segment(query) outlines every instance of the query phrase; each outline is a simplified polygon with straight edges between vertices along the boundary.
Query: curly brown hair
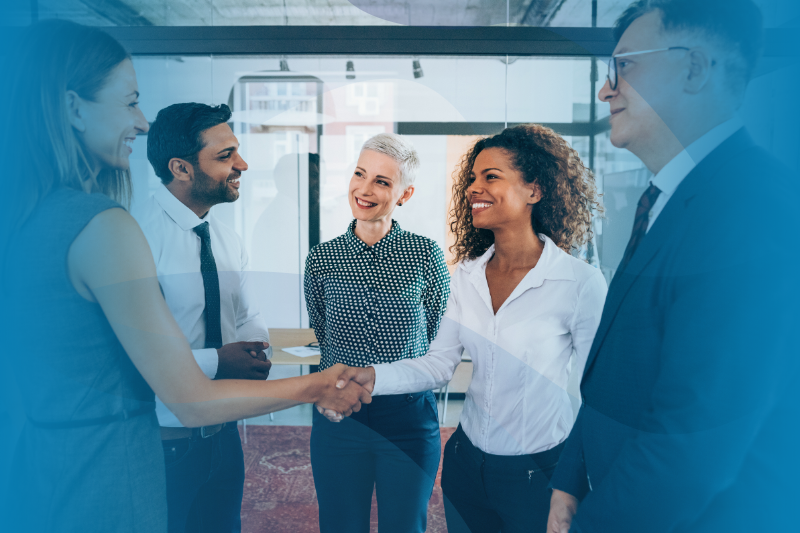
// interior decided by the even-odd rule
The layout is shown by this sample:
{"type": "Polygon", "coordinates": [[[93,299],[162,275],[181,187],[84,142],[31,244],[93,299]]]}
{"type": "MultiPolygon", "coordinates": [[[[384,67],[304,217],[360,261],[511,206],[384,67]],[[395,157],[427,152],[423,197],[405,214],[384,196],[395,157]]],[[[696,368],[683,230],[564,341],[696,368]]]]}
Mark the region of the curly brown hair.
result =
{"type": "Polygon", "coordinates": [[[593,174],[582,162],[577,152],[559,135],[549,128],[534,123],[507,128],[499,134],[479,140],[464,156],[454,174],[453,195],[453,206],[450,212],[450,228],[455,237],[455,243],[449,248],[455,257],[455,262],[480,257],[494,242],[494,235],[491,230],[475,228],[473,224],[471,204],[467,191],[473,180],[471,176],[475,160],[484,149],[500,148],[511,156],[511,163],[527,183],[536,183],[541,190],[542,198],[533,208],[531,222],[535,233],[547,235],[560,248],[569,253],[574,249],[578,249],[593,238],[591,224],[594,213],[602,214],[593,174]]]}

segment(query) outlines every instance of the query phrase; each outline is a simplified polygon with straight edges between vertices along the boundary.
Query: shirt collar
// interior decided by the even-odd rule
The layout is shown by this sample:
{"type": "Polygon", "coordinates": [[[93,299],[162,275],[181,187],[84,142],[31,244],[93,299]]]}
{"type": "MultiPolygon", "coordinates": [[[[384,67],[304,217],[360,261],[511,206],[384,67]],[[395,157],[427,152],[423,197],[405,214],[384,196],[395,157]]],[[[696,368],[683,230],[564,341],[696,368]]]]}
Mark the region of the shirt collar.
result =
{"type": "MultiPolygon", "coordinates": [[[[541,286],[545,280],[561,280],[576,281],[574,271],[568,254],[562,250],[547,236],[539,233],[539,237],[544,243],[544,248],[537,264],[525,277],[519,287],[529,288],[541,286]]],[[[469,273],[476,273],[480,276],[485,276],[486,265],[493,256],[495,251],[495,246],[493,243],[486,252],[477,259],[462,261],[458,266],[469,273]]]]}
{"type": "Polygon", "coordinates": [[[661,171],[650,180],[665,196],[671,196],[686,176],[694,169],[697,164],[733,134],[744,126],[740,117],[735,117],[713,128],[682,151],[663,167],[661,171]]]}
{"type": "Polygon", "coordinates": [[[374,246],[369,246],[358,238],[354,232],[357,221],[355,218],[349,226],[345,236],[345,241],[348,247],[354,254],[358,255],[370,249],[377,257],[382,258],[387,257],[396,246],[404,232],[396,221],[392,220],[391,227],[389,233],[380,240],[374,246]]]}
{"type": "Polygon", "coordinates": [[[174,222],[185,231],[191,230],[200,224],[205,221],[211,221],[211,212],[203,219],[199,218],[195,213],[179,200],[161,183],[155,192],[154,197],[161,207],[174,222]]]}

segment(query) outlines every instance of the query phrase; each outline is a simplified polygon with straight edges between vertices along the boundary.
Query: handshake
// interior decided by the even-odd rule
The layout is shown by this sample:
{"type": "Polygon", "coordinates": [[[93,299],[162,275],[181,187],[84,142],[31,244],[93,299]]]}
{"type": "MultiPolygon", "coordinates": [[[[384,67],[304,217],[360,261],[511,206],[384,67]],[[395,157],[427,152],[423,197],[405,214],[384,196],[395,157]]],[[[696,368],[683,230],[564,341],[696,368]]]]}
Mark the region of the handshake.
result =
{"type": "Polygon", "coordinates": [[[349,391],[360,394],[361,401],[348,410],[340,411],[334,405],[326,401],[317,401],[315,406],[319,412],[332,422],[340,422],[344,417],[360,410],[360,403],[370,403],[375,381],[375,371],[373,367],[351,367],[341,364],[337,364],[321,372],[330,378],[335,377],[335,390],[343,392],[349,391]],[[363,400],[364,393],[369,400],[363,400]]]}

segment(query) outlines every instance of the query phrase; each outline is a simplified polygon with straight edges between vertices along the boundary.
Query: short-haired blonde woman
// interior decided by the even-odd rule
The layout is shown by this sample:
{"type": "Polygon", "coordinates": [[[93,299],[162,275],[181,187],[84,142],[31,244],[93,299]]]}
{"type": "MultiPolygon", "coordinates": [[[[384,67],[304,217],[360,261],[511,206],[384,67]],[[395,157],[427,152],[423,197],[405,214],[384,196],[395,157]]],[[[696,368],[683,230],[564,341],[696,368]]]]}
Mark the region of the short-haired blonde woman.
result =
{"type": "Polygon", "coordinates": [[[546,531],[550,497],[548,483],[573,423],[573,412],[566,388],[571,372],[581,374],[600,319],[607,287],[600,271],[569,254],[591,238],[592,210],[598,206],[593,176],[566,141],[550,129],[534,124],[506,129],[498,135],[478,141],[465,156],[455,180],[451,228],[456,238],[453,248],[459,263],[452,279],[450,298],[441,329],[425,357],[362,369],[348,369],[341,377],[358,381],[378,396],[439,388],[450,380],[465,348],[475,365],[458,427],[445,447],[442,485],[449,533],[546,531]]]}
{"type": "MultiPolygon", "coordinates": [[[[411,199],[419,161],[415,149],[404,139],[396,134],[380,134],[365,142],[349,185],[348,198],[354,219],[345,234],[312,249],[306,261],[305,292],[310,321],[320,343],[322,370],[337,363],[364,366],[416,358],[424,355],[437,332],[449,293],[449,276],[441,249],[430,239],[404,231],[392,218],[393,210],[411,199]]],[[[434,395],[426,388],[416,392],[384,396],[355,415],[336,424],[315,410],[311,440],[311,459],[319,506],[321,532],[368,533],[373,487],[377,492],[379,528],[381,532],[423,532],[426,528],[427,507],[439,464],[441,445],[434,395]]]]}

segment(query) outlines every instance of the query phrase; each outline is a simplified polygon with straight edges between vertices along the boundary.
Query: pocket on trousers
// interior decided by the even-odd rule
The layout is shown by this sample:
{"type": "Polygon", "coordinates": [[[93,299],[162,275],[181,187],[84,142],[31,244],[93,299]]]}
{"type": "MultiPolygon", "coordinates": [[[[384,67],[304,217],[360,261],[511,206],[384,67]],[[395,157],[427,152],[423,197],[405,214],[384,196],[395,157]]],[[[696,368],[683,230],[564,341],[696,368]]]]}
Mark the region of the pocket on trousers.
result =
{"type": "Polygon", "coordinates": [[[179,465],[185,458],[189,456],[193,448],[193,439],[182,439],[162,441],[163,448],[166,467],[169,468],[179,465]]]}
{"type": "Polygon", "coordinates": [[[434,393],[430,391],[424,392],[424,400],[427,404],[429,408],[432,419],[436,420],[438,426],[439,417],[437,404],[434,393]]]}

